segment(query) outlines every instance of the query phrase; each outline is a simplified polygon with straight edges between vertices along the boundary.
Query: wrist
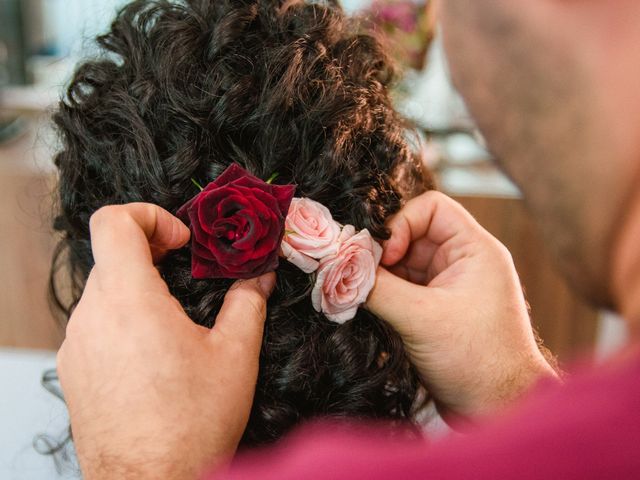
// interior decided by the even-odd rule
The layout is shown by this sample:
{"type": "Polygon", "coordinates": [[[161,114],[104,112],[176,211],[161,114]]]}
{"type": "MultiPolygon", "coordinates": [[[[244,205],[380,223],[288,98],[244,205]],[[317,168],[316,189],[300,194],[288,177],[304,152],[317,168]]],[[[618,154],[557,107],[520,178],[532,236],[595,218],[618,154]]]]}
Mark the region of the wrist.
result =
{"type": "Polygon", "coordinates": [[[558,374],[540,353],[524,360],[518,364],[513,366],[511,370],[506,371],[501,383],[497,385],[495,398],[488,402],[486,410],[480,412],[480,414],[491,413],[510,407],[529,393],[544,379],[560,382],[558,374]]]}
{"type": "Polygon", "coordinates": [[[100,459],[86,459],[80,462],[84,480],[128,480],[152,478],[169,478],[177,480],[193,480],[199,478],[205,471],[205,467],[199,468],[194,468],[181,460],[177,460],[174,462],[163,460],[136,459],[135,461],[125,461],[121,458],[103,457],[100,459]]]}
{"type": "Polygon", "coordinates": [[[560,383],[561,379],[555,367],[538,351],[537,354],[529,356],[502,368],[497,372],[493,372],[485,378],[493,378],[471,393],[460,406],[454,409],[449,409],[444,419],[454,418],[456,424],[465,423],[473,424],[479,422],[488,417],[513,406],[535,388],[540,381],[548,380],[560,383]]]}
{"type": "Polygon", "coordinates": [[[153,478],[167,478],[178,480],[191,480],[199,478],[206,472],[214,468],[222,467],[226,462],[227,458],[210,456],[200,451],[197,446],[193,445],[188,449],[170,448],[154,451],[150,451],[143,441],[139,441],[126,450],[108,453],[98,450],[92,452],[88,455],[78,450],[78,460],[85,480],[127,480],[153,478]]]}

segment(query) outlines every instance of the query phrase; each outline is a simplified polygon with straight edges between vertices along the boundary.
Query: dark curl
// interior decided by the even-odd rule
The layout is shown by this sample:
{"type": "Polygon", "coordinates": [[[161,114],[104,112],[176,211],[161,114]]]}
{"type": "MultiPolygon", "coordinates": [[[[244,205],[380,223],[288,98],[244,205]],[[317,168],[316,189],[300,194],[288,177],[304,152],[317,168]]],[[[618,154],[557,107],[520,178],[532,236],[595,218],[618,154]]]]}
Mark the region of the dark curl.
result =
{"type": "MultiPolygon", "coordinates": [[[[422,191],[428,183],[407,143],[406,127],[391,106],[389,91],[395,73],[379,41],[345,16],[337,3],[270,0],[196,0],[175,2],[139,0],[121,10],[108,33],[97,39],[103,55],[79,66],[54,119],[64,144],[55,161],[59,171],[59,211],[54,227],[64,234],[52,272],[52,293],[67,317],[75,306],[93,262],[88,229],[90,215],[104,205],[138,201],[151,202],[173,212],[197,192],[190,178],[208,183],[234,161],[262,179],[279,172],[277,183],[296,183],[298,194],[325,204],[339,222],[369,229],[378,240],[388,237],[383,222],[401,207],[403,199],[422,191]],[[70,264],[74,290],[70,301],[63,300],[59,280],[62,266],[70,264]]],[[[354,320],[337,326],[313,310],[309,296],[313,278],[282,260],[276,289],[269,303],[255,402],[243,441],[246,446],[274,441],[299,422],[316,417],[382,418],[397,423],[413,420],[421,390],[416,372],[406,357],[399,336],[378,318],[361,309],[354,320]]],[[[227,280],[192,280],[190,273],[190,253],[187,247],[169,256],[160,267],[165,280],[194,322],[211,327],[231,282],[227,280]]]]}

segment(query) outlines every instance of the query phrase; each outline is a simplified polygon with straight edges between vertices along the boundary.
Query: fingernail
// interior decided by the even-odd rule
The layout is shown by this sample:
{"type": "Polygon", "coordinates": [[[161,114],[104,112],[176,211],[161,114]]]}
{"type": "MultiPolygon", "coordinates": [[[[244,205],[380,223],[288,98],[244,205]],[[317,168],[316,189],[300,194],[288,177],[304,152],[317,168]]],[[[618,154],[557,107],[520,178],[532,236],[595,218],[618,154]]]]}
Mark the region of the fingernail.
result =
{"type": "Polygon", "coordinates": [[[276,281],[275,273],[268,273],[258,278],[258,285],[263,294],[267,297],[270,296],[275,286],[275,279],[276,281]]]}

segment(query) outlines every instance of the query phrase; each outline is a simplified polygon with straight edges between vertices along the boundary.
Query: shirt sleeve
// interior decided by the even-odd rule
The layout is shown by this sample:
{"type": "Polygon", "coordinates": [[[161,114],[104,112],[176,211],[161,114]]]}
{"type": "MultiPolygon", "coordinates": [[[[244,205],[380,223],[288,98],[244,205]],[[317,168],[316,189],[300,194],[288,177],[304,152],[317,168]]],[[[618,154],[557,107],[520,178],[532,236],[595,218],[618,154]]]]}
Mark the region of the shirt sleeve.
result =
{"type": "Polygon", "coordinates": [[[382,430],[369,426],[355,427],[349,431],[330,425],[317,425],[301,429],[276,447],[240,456],[228,472],[211,475],[209,479],[237,480],[362,479],[507,479],[516,478],[520,480],[547,478],[578,479],[613,478],[619,479],[640,478],[640,455],[636,452],[640,441],[640,361],[637,366],[623,375],[598,375],[580,380],[564,387],[549,387],[533,396],[515,411],[464,435],[457,435],[430,445],[423,441],[392,440],[382,430]]]}

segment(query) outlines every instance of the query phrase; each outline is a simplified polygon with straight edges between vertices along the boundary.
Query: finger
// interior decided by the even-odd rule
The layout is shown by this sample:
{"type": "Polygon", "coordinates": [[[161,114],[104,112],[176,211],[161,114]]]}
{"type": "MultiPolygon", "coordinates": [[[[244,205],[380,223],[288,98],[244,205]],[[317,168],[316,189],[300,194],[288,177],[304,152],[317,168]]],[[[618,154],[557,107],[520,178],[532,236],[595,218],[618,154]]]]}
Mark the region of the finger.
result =
{"type": "Polygon", "coordinates": [[[411,268],[401,263],[388,267],[388,271],[394,275],[402,279],[418,285],[427,285],[430,279],[430,277],[426,271],[421,269],[420,270],[411,268]]]}
{"type": "Polygon", "coordinates": [[[429,318],[424,312],[429,308],[430,292],[427,287],[417,285],[401,278],[381,267],[377,269],[376,283],[367,300],[365,307],[377,316],[391,325],[403,336],[410,335],[416,318],[429,318]]]}
{"type": "Polygon", "coordinates": [[[413,242],[419,239],[424,239],[434,245],[440,245],[457,237],[468,238],[469,233],[477,231],[479,226],[475,220],[459,203],[439,192],[430,191],[412,199],[395,215],[390,219],[387,225],[391,231],[391,237],[385,242],[382,260],[382,265],[393,265],[402,259],[406,254],[413,242]]]}
{"type": "Polygon", "coordinates": [[[403,265],[411,269],[420,270],[426,272],[434,262],[435,255],[441,255],[443,250],[443,246],[432,243],[424,239],[420,239],[411,243],[402,259],[394,265],[403,265]]]}
{"type": "Polygon", "coordinates": [[[246,349],[248,355],[257,356],[261,347],[264,324],[266,316],[267,301],[275,285],[275,273],[268,273],[260,277],[248,280],[240,280],[235,283],[226,294],[222,308],[216,320],[215,328],[211,331],[213,335],[222,334],[228,339],[240,344],[246,349]]]}
{"type": "Polygon", "coordinates": [[[165,210],[155,205],[144,203],[131,203],[131,204],[102,207],[91,217],[90,224],[92,250],[96,266],[100,268],[102,276],[107,273],[124,280],[138,270],[146,271],[153,268],[153,262],[158,260],[169,250],[184,247],[190,236],[189,229],[178,219],[165,210]]]}

